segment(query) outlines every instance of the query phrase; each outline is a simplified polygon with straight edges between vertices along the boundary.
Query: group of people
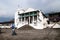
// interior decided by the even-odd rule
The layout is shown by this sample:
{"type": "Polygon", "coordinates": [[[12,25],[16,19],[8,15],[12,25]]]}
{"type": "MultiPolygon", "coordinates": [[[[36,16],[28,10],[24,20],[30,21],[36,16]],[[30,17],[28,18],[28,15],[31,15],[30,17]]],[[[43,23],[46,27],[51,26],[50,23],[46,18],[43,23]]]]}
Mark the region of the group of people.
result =
{"type": "MultiPolygon", "coordinates": [[[[13,23],[11,26],[12,32],[12,36],[15,35],[17,35],[15,31],[15,25],[13,23]]],[[[2,33],[1,30],[2,30],[0,26],[0,35],[2,33]]]]}

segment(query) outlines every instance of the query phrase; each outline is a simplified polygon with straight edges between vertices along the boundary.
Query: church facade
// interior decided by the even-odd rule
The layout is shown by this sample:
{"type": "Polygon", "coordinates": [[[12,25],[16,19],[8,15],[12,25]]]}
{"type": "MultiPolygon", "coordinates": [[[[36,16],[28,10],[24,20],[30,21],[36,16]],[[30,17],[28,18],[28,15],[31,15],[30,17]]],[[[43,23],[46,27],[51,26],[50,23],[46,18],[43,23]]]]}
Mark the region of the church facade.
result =
{"type": "Polygon", "coordinates": [[[26,25],[28,25],[36,29],[43,29],[47,27],[47,19],[44,15],[42,11],[30,8],[29,8],[25,10],[23,9],[20,10],[19,8],[18,10],[15,14],[15,27],[18,29],[23,26],[26,25]]]}

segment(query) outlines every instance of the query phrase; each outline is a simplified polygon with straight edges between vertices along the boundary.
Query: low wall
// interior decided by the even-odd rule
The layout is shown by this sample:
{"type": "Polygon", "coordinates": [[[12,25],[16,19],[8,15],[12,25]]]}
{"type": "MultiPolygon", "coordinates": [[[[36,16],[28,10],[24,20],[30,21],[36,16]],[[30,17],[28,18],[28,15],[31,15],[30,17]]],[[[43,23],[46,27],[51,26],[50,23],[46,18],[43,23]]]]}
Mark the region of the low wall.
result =
{"type": "Polygon", "coordinates": [[[11,26],[0,26],[0,28],[11,28],[11,26]]]}

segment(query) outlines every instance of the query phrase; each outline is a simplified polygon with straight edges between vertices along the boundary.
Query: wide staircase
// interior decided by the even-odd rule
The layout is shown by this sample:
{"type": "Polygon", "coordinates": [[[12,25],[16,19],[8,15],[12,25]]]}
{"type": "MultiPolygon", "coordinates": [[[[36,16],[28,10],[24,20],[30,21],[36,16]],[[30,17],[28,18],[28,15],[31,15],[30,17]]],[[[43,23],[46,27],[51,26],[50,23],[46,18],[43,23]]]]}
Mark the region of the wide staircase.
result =
{"type": "Polygon", "coordinates": [[[35,29],[33,27],[28,25],[25,25],[19,28],[21,30],[28,30],[35,29]]]}

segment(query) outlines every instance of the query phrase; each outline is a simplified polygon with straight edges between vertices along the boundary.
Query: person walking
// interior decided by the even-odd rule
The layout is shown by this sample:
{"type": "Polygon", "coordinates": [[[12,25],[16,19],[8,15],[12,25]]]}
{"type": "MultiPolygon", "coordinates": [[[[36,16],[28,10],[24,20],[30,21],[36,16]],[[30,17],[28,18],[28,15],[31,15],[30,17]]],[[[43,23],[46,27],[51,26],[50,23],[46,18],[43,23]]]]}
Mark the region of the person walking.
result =
{"type": "Polygon", "coordinates": [[[1,25],[0,27],[0,35],[1,33],[1,25]]]}
{"type": "Polygon", "coordinates": [[[1,33],[1,27],[0,29],[0,35],[1,33]]]}
{"type": "Polygon", "coordinates": [[[12,35],[16,35],[15,29],[15,25],[13,23],[11,29],[12,27],[12,35]]]}

